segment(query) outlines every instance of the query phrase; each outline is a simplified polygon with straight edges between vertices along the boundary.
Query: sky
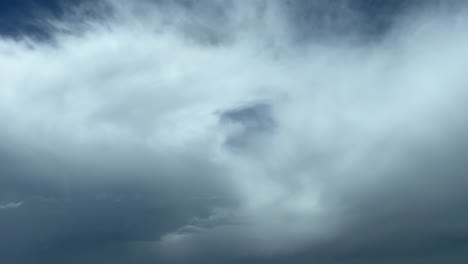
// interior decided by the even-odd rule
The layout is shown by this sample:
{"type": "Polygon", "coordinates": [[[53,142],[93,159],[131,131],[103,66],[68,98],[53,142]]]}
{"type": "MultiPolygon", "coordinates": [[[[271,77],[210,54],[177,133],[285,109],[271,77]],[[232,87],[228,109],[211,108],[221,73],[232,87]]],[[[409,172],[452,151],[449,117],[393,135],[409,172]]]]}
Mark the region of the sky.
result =
{"type": "Polygon", "coordinates": [[[0,11],[0,263],[24,264],[173,263],[320,264],[467,263],[468,254],[468,118],[465,107],[468,96],[468,5],[465,1],[418,0],[256,0],[246,1],[224,0],[80,0],[1,0],[0,11]]]}

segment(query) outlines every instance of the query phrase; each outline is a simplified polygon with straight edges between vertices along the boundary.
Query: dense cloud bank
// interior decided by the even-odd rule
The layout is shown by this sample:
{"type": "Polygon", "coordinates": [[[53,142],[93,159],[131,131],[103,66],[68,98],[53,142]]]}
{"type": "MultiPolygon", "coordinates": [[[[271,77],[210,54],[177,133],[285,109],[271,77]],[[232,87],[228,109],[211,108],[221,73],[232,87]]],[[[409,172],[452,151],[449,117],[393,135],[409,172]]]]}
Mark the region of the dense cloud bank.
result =
{"type": "Polygon", "coordinates": [[[133,1],[104,2],[30,1],[20,6],[8,2],[4,7],[29,14],[20,18],[1,12],[0,38],[0,235],[0,262],[8,263],[258,263],[464,263],[468,241],[468,119],[464,110],[468,95],[468,24],[466,4],[456,1],[332,1],[133,1]]]}

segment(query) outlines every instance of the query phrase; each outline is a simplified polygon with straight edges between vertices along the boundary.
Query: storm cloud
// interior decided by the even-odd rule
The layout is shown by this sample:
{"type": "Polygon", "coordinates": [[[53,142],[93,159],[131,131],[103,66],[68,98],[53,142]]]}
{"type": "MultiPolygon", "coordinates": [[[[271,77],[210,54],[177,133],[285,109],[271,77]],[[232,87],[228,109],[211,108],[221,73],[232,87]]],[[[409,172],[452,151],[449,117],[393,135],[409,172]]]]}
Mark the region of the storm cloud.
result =
{"type": "Polygon", "coordinates": [[[7,1],[0,5],[0,168],[0,263],[297,263],[464,263],[468,258],[468,119],[465,110],[468,80],[468,6],[461,1],[287,1],[181,1],[107,1],[7,1]]]}

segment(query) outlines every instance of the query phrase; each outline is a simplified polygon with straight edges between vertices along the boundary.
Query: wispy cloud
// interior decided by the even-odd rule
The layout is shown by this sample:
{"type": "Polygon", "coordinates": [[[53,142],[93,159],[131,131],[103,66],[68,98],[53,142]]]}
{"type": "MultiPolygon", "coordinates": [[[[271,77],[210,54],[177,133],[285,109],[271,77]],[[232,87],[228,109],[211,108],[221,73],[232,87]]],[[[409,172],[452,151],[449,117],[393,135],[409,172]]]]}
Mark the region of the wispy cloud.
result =
{"type": "Polygon", "coordinates": [[[13,209],[18,208],[23,205],[24,202],[9,202],[7,203],[0,203],[0,209],[13,209]]]}

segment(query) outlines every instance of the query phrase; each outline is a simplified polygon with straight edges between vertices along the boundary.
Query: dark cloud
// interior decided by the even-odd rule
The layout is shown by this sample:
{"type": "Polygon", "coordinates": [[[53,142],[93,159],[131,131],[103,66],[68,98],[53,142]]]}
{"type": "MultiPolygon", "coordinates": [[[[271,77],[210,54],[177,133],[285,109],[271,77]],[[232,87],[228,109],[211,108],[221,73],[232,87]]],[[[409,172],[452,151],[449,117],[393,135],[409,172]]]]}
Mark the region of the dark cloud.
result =
{"type": "Polygon", "coordinates": [[[220,117],[221,122],[229,126],[229,125],[240,126],[227,138],[226,143],[227,145],[235,150],[240,150],[260,140],[264,137],[268,136],[268,133],[271,133],[275,126],[275,122],[273,117],[272,106],[266,103],[254,103],[254,104],[241,107],[223,112],[220,117]]]}
{"type": "MultiPolygon", "coordinates": [[[[332,2],[319,0],[303,2],[303,1],[290,0],[280,4],[283,11],[288,14],[290,20],[293,24],[292,28],[296,32],[295,36],[298,40],[311,39],[318,40],[327,38],[331,36],[350,36],[356,34],[363,36],[378,36],[388,31],[400,14],[417,7],[429,5],[428,3],[423,4],[419,1],[391,1],[361,0],[357,1],[341,0],[332,2]]],[[[115,10],[112,1],[101,0],[97,1],[81,0],[77,1],[63,0],[37,0],[15,1],[5,0],[0,5],[0,34],[4,36],[19,39],[26,37],[44,41],[52,39],[56,33],[63,32],[76,34],[79,30],[83,30],[94,21],[104,21],[111,18],[115,10]],[[67,28],[61,27],[60,21],[67,21],[67,28]]],[[[145,13],[145,7],[157,8],[163,12],[171,13],[178,18],[184,18],[178,21],[181,31],[186,35],[202,43],[214,44],[225,43],[233,40],[231,34],[234,29],[230,23],[230,17],[235,5],[232,1],[202,1],[182,0],[176,1],[154,0],[139,0],[144,8],[137,8],[138,12],[145,13]]],[[[265,5],[257,10],[259,15],[265,12],[265,5]]],[[[431,1],[432,5],[438,1],[431,1]]]]}
{"type": "Polygon", "coordinates": [[[16,39],[31,38],[37,41],[50,41],[56,32],[66,32],[73,33],[86,25],[84,24],[93,20],[99,20],[110,15],[110,10],[106,4],[105,6],[104,1],[99,1],[79,0],[75,1],[65,0],[26,0],[22,1],[6,0],[0,3],[0,36],[7,37],[16,39]],[[74,26],[73,30],[60,27],[55,22],[69,20],[74,21],[74,26]],[[91,7],[89,6],[91,2],[93,3],[91,7]]]}

